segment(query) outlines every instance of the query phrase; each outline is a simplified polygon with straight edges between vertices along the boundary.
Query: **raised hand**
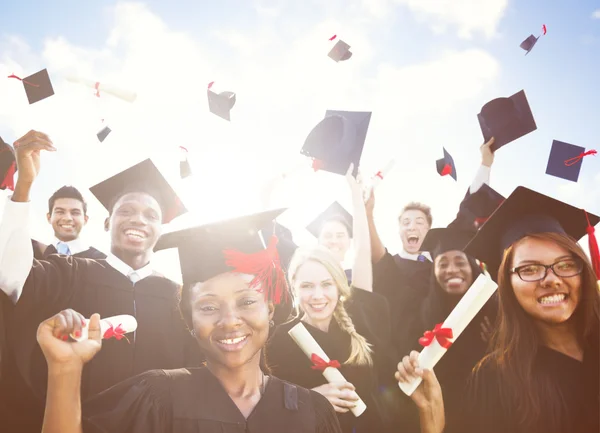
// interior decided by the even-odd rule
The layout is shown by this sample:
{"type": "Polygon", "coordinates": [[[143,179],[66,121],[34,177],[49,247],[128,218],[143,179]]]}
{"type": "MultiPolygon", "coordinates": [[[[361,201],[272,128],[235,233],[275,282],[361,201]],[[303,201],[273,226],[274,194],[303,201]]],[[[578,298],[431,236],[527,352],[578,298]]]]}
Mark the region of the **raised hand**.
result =
{"type": "Polygon", "coordinates": [[[354,197],[361,197],[362,200],[363,188],[362,177],[360,171],[356,177],[353,176],[354,165],[355,164],[351,163],[346,173],[345,177],[347,182],[354,197]]]}
{"type": "Polygon", "coordinates": [[[480,146],[480,150],[482,158],[482,165],[484,165],[488,167],[491,167],[494,161],[494,153],[492,149],[492,146],[495,140],[493,136],[489,141],[480,146]]]}
{"type": "Polygon", "coordinates": [[[89,323],[88,332],[88,339],[79,342],[71,341],[69,335],[79,336],[85,323],[85,318],[80,314],[73,310],[69,309],[62,311],[39,325],[37,333],[37,340],[43,352],[48,364],[48,368],[57,367],[81,367],[86,363],[92,359],[101,348],[101,343],[100,316],[97,314],[92,315],[89,323]]]}
{"type": "Polygon", "coordinates": [[[398,364],[398,370],[395,374],[396,379],[400,382],[408,383],[420,376],[423,380],[417,389],[412,393],[411,397],[419,409],[428,409],[441,407],[443,412],[443,401],[441,387],[435,375],[432,370],[424,370],[419,367],[418,360],[418,351],[412,351],[409,356],[405,356],[402,361],[398,364]]]}
{"type": "Polygon", "coordinates": [[[56,149],[48,136],[41,132],[31,130],[16,141],[14,143],[18,173],[18,182],[32,183],[38,175],[40,168],[40,153],[42,150],[51,151],[56,151],[56,149]]]}
{"type": "Polygon", "coordinates": [[[336,412],[341,413],[345,413],[356,406],[356,402],[359,398],[355,391],[355,386],[348,382],[336,382],[332,383],[328,383],[312,389],[321,394],[328,399],[328,400],[333,406],[336,412]]]}

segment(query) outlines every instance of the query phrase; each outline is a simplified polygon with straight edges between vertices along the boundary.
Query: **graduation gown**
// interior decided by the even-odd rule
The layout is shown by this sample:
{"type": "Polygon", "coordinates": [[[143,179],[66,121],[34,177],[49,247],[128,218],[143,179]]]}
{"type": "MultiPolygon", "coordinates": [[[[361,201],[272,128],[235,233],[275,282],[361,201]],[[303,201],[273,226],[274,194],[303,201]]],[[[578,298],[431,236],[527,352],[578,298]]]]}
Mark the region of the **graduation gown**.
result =
{"type": "Polygon", "coordinates": [[[129,341],[112,339],[103,341],[102,351],[84,368],[82,380],[82,398],[86,399],[130,377],[148,370],[159,368],[176,368],[199,365],[201,358],[197,343],[187,331],[177,307],[178,284],[156,273],[134,284],[126,277],[103,260],[98,261],[54,254],[49,256],[47,261],[34,261],[31,271],[26,281],[20,298],[16,305],[11,304],[8,313],[11,317],[7,326],[7,343],[10,356],[4,368],[4,377],[11,383],[0,386],[0,402],[4,401],[7,411],[16,418],[14,422],[28,422],[38,418],[34,423],[39,431],[47,380],[47,368],[45,359],[36,340],[37,328],[42,321],[65,309],[71,308],[87,317],[98,312],[103,318],[127,313],[137,318],[138,324],[137,332],[127,336],[129,341]]]}
{"type": "Polygon", "coordinates": [[[271,376],[260,400],[246,420],[216,377],[206,368],[167,370],[150,371],[119,384],[86,402],[82,410],[84,433],[285,433],[340,433],[339,424],[333,408],[325,398],[318,393],[285,382],[271,376]]]}
{"type": "Polygon", "coordinates": [[[488,361],[479,372],[477,380],[471,383],[463,414],[455,425],[447,424],[447,431],[453,433],[581,433],[596,433],[600,431],[599,369],[598,344],[597,340],[584,353],[583,363],[577,360],[544,346],[539,347],[533,371],[542,371],[555,380],[555,386],[563,401],[563,410],[562,423],[558,425],[550,425],[542,411],[541,419],[535,422],[533,428],[525,430],[518,427],[515,415],[518,411],[512,399],[501,399],[498,384],[500,377],[495,366],[488,361]]]}
{"type": "MultiPolygon", "coordinates": [[[[32,244],[34,253],[34,258],[38,260],[42,260],[47,259],[50,254],[57,254],[57,251],[54,245],[48,245],[42,253],[41,250],[41,245],[37,240],[32,240],[32,244]]],[[[105,259],[107,256],[103,253],[95,248],[90,246],[87,250],[71,255],[74,257],[94,259],[105,259]]]]}
{"type": "MultiPolygon", "coordinates": [[[[370,367],[366,366],[349,366],[342,363],[350,356],[350,335],[341,330],[336,321],[332,320],[327,333],[303,322],[304,325],[330,359],[339,361],[342,365],[340,371],[347,381],[354,385],[358,394],[367,406],[367,410],[358,418],[350,412],[338,415],[343,432],[392,432],[397,424],[397,405],[400,398],[400,392],[394,375],[397,358],[389,342],[389,307],[381,296],[359,289],[353,289],[353,293],[346,307],[357,331],[372,344],[374,365],[370,367]]],[[[311,368],[312,364],[310,360],[288,334],[289,330],[301,321],[297,318],[278,327],[268,344],[266,355],[267,362],[274,375],[282,379],[310,389],[323,385],[327,383],[321,372],[311,368]]]]}

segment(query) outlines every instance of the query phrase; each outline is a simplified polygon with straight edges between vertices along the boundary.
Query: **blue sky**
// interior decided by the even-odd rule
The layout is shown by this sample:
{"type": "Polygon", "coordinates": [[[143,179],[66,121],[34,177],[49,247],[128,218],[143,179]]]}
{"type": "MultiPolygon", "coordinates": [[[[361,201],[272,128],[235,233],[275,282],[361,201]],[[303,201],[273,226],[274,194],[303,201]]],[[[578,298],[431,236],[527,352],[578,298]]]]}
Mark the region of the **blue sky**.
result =
{"type": "MultiPolygon", "coordinates": [[[[304,161],[298,153],[306,134],[327,109],[374,110],[363,158],[363,173],[374,173],[392,157],[399,161],[393,174],[379,189],[376,218],[387,244],[397,250],[395,216],[406,200],[419,199],[432,205],[436,226],[448,223],[477,168],[481,138],[476,116],[484,102],[525,89],[539,129],[498,152],[492,174],[492,186],[507,196],[517,185],[524,185],[600,214],[600,156],[585,158],[578,184],[544,175],[553,138],[600,151],[600,85],[597,78],[600,67],[600,19],[591,18],[600,3],[592,0],[566,2],[487,0],[465,0],[462,12],[448,6],[453,1],[377,0],[318,1],[265,0],[183,1],[130,3],[110,1],[88,2],[27,0],[0,5],[0,72],[27,74],[48,67],[57,95],[32,107],[23,102],[22,89],[12,81],[0,83],[0,136],[11,142],[32,127],[47,131],[60,144],[60,154],[44,157],[44,169],[34,195],[33,231],[41,238],[50,236],[42,215],[47,195],[66,182],[85,188],[144,157],[158,158],[175,184],[179,143],[189,147],[196,178],[176,187],[192,206],[192,213],[180,225],[238,214],[258,208],[254,193],[259,182],[304,161]],[[108,99],[97,101],[84,89],[64,82],[66,70],[138,90],[139,98],[134,105],[108,99]],[[203,87],[212,80],[239,95],[230,125],[207,114],[203,87]],[[335,33],[352,45],[352,60],[337,65],[326,57],[330,36],[335,33]],[[455,158],[459,176],[458,184],[435,173],[435,159],[441,157],[443,145],[455,158]],[[94,138],[99,112],[116,126],[112,139],[101,145],[94,138]],[[549,30],[527,57],[518,44],[530,34],[540,35],[542,23],[549,30]]],[[[298,177],[288,181],[277,194],[282,203],[293,207],[285,219],[301,242],[311,241],[302,228],[311,216],[335,198],[349,206],[348,194],[342,178],[325,174],[313,174],[305,168],[298,177]]],[[[92,222],[86,229],[93,243],[107,245],[99,225],[105,214],[97,203],[91,203],[92,222]]]]}

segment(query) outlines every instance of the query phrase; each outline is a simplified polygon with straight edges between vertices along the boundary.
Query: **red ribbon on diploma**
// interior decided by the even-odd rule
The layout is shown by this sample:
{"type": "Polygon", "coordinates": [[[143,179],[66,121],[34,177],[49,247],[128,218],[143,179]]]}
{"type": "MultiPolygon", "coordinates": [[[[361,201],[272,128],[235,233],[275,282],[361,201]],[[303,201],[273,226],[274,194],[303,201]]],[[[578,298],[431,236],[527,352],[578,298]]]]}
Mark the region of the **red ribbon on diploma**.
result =
{"type": "Polygon", "coordinates": [[[112,324],[103,335],[103,339],[107,339],[114,338],[117,340],[120,340],[124,338],[129,342],[129,340],[125,337],[126,331],[123,329],[121,324],[119,324],[115,329],[112,324]]]}
{"type": "Polygon", "coordinates": [[[12,78],[17,79],[23,82],[24,83],[29,85],[33,87],[41,87],[37,84],[35,84],[27,81],[13,74],[12,74],[8,76],[8,78],[12,78]]]}
{"type": "Polygon", "coordinates": [[[577,163],[581,160],[586,156],[594,155],[597,154],[597,151],[592,149],[592,150],[585,152],[582,153],[575,157],[568,159],[564,161],[565,166],[571,166],[577,163]]]}
{"type": "Polygon", "coordinates": [[[100,89],[99,91],[100,82],[96,82],[94,87],[96,91],[95,96],[99,98],[100,96],[100,89]]]}
{"type": "Polygon", "coordinates": [[[320,357],[316,354],[313,353],[311,356],[311,361],[314,365],[310,367],[314,370],[324,371],[326,368],[330,367],[335,368],[339,368],[341,367],[340,363],[336,360],[331,360],[328,362],[325,361],[320,357]]]}
{"type": "Polygon", "coordinates": [[[381,171],[378,171],[375,175],[374,177],[377,177],[381,179],[382,181],[383,179],[383,175],[381,171]]]}
{"type": "Polygon", "coordinates": [[[452,329],[448,328],[442,328],[442,324],[437,324],[432,331],[425,331],[424,336],[419,339],[419,344],[425,347],[429,346],[432,342],[434,338],[437,339],[438,343],[447,350],[453,343],[448,339],[453,338],[453,333],[452,329]]]}

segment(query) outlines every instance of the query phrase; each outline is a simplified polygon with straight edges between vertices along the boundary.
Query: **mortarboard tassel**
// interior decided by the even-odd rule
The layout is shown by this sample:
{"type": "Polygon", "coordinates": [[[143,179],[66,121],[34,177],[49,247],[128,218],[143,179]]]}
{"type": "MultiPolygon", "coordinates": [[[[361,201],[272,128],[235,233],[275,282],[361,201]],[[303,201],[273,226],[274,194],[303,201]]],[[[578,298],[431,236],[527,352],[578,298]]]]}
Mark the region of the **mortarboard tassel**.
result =
{"type": "Polygon", "coordinates": [[[324,165],[323,161],[315,158],[313,158],[312,165],[312,169],[316,172],[320,170],[324,167],[324,165]]]}
{"type": "Polygon", "coordinates": [[[595,228],[591,224],[587,212],[584,211],[586,216],[587,224],[588,243],[592,266],[596,274],[596,279],[600,281],[600,253],[598,243],[595,234],[595,228]]]}
{"type": "Polygon", "coordinates": [[[254,288],[262,284],[268,289],[267,298],[275,304],[280,304],[282,300],[282,294],[287,300],[286,280],[285,275],[281,266],[279,255],[276,247],[278,240],[277,236],[272,236],[266,249],[252,254],[246,254],[236,250],[227,250],[223,251],[226,261],[226,265],[232,267],[235,272],[253,275],[256,275],[250,284],[250,288],[254,288]]]}
{"type": "Polygon", "coordinates": [[[19,77],[14,74],[12,74],[7,77],[9,78],[13,78],[21,81],[24,83],[34,87],[41,87],[37,84],[35,84],[27,81],[19,77]]]}
{"type": "Polygon", "coordinates": [[[572,158],[570,158],[564,161],[565,166],[571,166],[577,163],[583,159],[584,157],[597,154],[597,151],[592,149],[588,151],[581,153],[577,156],[572,158]]]}
{"type": "Polygon", "coordinates": [[[442,176],[450,175],[452,172],[452,168],[450,164],[446,164],[443,169],[441,173],[441,177],[442,176]]]}
{"type": "Polygon", "coordinates": [[[0,185],[0,190],[8,189],[12,191],[14,191],[14,177],[16,170],[16,163],[17,162],[13,161],[10,166],[6,173],[5,177],[0,185]]]}

